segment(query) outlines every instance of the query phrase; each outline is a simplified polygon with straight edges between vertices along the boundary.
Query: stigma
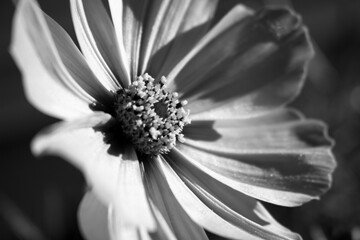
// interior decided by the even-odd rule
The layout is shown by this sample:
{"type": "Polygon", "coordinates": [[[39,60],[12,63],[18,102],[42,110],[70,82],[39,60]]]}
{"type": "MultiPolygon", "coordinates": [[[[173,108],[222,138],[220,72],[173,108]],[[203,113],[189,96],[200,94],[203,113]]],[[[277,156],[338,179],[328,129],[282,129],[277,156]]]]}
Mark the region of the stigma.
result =
{"type": "Polygon", "coordinates": [[[166,88],[165,84],[167,80],[164,76],[158,82],[146,73],[137,77],[128,88],[118,90],[116,94],[115,110],[116,114],[116,118],[119,123],[124,134],[130,139],[136,150],[144,154],[155,155],[167,153],[176,145],[177,141],[184,142],[184,137],[182,133],[184,126],[191,123],[189,116],[189,110],[184,109],[187,103],[186,100],[180,101],[176,92],[172,92],[166,88]]]}

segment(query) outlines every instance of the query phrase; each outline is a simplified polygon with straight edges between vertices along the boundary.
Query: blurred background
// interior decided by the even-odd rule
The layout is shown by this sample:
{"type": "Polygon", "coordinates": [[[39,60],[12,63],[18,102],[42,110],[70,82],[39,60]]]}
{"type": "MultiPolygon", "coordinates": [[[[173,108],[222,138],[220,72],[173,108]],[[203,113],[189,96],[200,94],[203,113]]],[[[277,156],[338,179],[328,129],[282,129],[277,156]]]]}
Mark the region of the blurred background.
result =
{"type": "MultiPolygon", "coordinates": [[[[316,0],[310,1],[294,0],[290,1],[275,1],[279,4],[287,3],[303,16],[303,20],[309,28],[317,50],[317,55],[311,64],[308,80],[300,96],[292,105],[304,112],[307,117],[320,119],[328,123],[330,135],[337,141],[334,150],[338,164],[334,177],[333,188],[318,201],[314,201],[299,208],[282,208],[267,204],[268,208],[279,221],[294,231],[300,233],[305,240],[340,240],[347,239],[360,240],[360,63],[360,0],[316,0]]],[[[1,26],[0,49],[0,183],[0,239],[5,240],[22,239],[26,240],[61,239],[82,239],[77,227],[76,210],[84,191],[84,179],[78,171],[62,159],[51,157],[36,160],[30,153],[29,145],[32,138],[40,129],[56,121],[35,110],[26,100],[23,93],[20,74],[8,53],[14,7],[11,0],[1,0],[0,5],[0,22],[1,26]]],[[[39,1],[43,9],[73,35],[68,0],[44,0],[39,1]]]]}

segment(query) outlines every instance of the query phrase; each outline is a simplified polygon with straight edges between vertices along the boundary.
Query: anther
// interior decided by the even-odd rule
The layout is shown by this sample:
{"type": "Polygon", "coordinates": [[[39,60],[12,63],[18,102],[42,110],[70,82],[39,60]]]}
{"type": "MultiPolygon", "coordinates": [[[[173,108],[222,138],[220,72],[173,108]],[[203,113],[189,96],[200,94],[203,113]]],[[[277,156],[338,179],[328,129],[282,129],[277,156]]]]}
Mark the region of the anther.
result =
{"type": "Polygon", "coordinates": [[[181,142],[185,141],[182,131],[184,126],[190,123],[189,117],[189,111],[182,108],[188,104],[186,100],[180,101],[178,98],[178,93],[169,91],[165,85],[167,81],[165,77],[161,77],[160,81],[156,82],[149,74],[145,73],[137,78],[128,88],[119,90],[116,95],[116,102],[115,107],[116,117],[119,122],[124,133],[132,142],[138,151],[146,154],[155,155],[167,153],[175,146],[177,141],[181,142]]]}

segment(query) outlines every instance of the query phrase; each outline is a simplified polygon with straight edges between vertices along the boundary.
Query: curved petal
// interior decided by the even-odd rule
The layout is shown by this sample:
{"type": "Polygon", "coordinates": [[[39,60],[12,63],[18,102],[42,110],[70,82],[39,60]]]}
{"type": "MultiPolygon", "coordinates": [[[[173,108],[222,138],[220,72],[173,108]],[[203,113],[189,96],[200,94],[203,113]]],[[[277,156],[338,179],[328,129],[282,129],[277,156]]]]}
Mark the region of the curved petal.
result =
{"type": "Polygon", "coordinates": [[[300,17],[289,10],[284,9],[276,10],[265,10],[256,14],[240,5],[228,13],[194,48],[174,69],[169,75],[169,87],[178,92],[182,98],[186,98],[189,102],[188,107],[192,113],[192,117],[198,119],[214,118],[218,115],[239,117],[254,115],[282,106],[292,100],[299,92],[303,84],[307,64],[314,53],[309,41],[307,31],[301,24],[300,17]]]}
{"type": "Polygon", "coordinates": [[[164,75],[166,76],[170,70],[194,45],[206,32],[210,26],[211,19],[213,18],[217,4],[217,0],[203,0],[193,1],[187,0],[183,1],[171,0],[159,0],[153,1],[149,7],[149,13],[145,22],[145,26],[141,49],[140,66],[141,73],[148,72],[157,79],[164,75]]]}
{"type": "Polygon", "coordinates": [[[116,213],[122,216],[121,220],[124,225],[141,226],[147,229],[154,229],[155,223],[149,207],[142,180],[142,167],[137,159],[136,155],[131,146],[121,143],[122,146],[114,146],[119,142],[109,142],[103,128],[112,122],[110,115],[98,113],[85,118],[70,122],[59,123],[40,133],[34,140],[32,145],[32,149],[35,155],[52,154],[62,156],[80,169],[84,174],[88,182],[99,199],[105,203],[113,205],[116,213]],[[118,148],[115,153],[114,147],[118,148]]]}
{"type": "Polygon", "coordinates": [[[167,163],[162,163],[162,169],[166,174],[169,184],[175,195],[184,209],[193,212],[189,214],[199,221],[198,223],[210,231],[222,236],[234,239],[301,239],[298,235],[291,232],[276,222],[261,204],[254,199],[234,190],[219,182],[190,164],[183,165],[183,160],[169,156],[165,156],[167,163]],[[210,216],[215,214],[217,215],[211,217],[210,216]],[[175,170],[171,170],[170,166],[175,170]],[[176,176],[175,172],[180,176],[176,176]],[[192,203],[197,201],[197,204],[192,203]]]}
{"type": "Polygon", "coordinates": [[[119,83],[116,77],[117,75],[121,81],[127,77],[123,62],[119,55],[119,50],[115,33],[111,20],[104,7],[101,1],[97,0],[71,0],[71,11],[76,34],[83,53],[90,67],[99,80],[107,89],[115,92],[119,87],[119,83]]]}
{"type": "Polygon", "coordinates": [[[94,102],[96,101],[102,104],[104,104],[113,99],[111,95],[96,78],[88,66],[82,55],[67,33],[52,19],[41,11],[38,5],[32,0],[23,0],[19,7],[25,13],[26,27],[35,48],[42,60],[42,63],[46,65],[52,72],[50,73],[58,77],[68,88],[89,101],[94,102]]]}
{"type": "MultiPolygon", "coordinates": [[[[76,88],[78,92],[83,92],[83,94],[88,95],[93,99],[102,104],[106,104],[113,99],[110,93],[98,80],[90,69],[82,54],[81,53],[70,37],[60,25],[59,25],[52,19],[46,15],[44,15],[55,45],[56,50],[60,57],[62,62],[66,68],[71,77],[67,81],[72,88],[76,88]]],[[[50,37],[48,41],[51,41],[50,37]]]]}
{"type": "Polygon", "coordinates": [[[145,166],[146,180],[146,186],[148,194],[153,204],[159,211],[174,234],[178,239],[192,239],[207,240],[204,230],[192,222],[192,221],[179,204],[176,200],[171,190],[170,189],[165,177],[159,167],[160,157],[148,159],[145,166]]]}
{"type": "Polygon", "coordinates": [[[47,114],[62,119],[73,119],[92,112],[88,106],[92,100],[72,91],[64,82],[65,74],[63,70],[64,67],[53,45],[46,40],[45,34],[49,34],[44,28],[44,20],[37,6],[31,1],[22,0],[18,3],[14,19],[11,46],[11,53],[22,72],[25,91],[28,100],[37,108],[47,114]]]}
{"type": "Polygon", "coordinates": [[[195,124],[191,130],[192,134],[187,139],[186,143],[177,145],[180,152],[175,151],[171,154],[183,155],[182,158],[188,161],[216,179],[229,186],[250,196],[279,205],[290,206],[296,206],[317,197],[329,188],[331,181],[331,174],[335,167],[335,162],[330,150],[332,142],[325,133],[325,127],[322,123],[311,120],[296,120],[281,122],[266,122],[264,117],[262,125],[260,119],[255,119],[253,123],[249,120],[242,121],[228,120],[220,120],[213,123],[205,122],[199,123],[198,128],[195,124]]]}
{"type": "Polygon", "coordinates": [[[79,227],[82,233],[86,239],[91,240],[110,240],[109,230],[108,213],[108,207],[104,204],[96,197],[94,193],[88,191],[83,198],[80,204],[78,211],[78,215],[79,227]]]}

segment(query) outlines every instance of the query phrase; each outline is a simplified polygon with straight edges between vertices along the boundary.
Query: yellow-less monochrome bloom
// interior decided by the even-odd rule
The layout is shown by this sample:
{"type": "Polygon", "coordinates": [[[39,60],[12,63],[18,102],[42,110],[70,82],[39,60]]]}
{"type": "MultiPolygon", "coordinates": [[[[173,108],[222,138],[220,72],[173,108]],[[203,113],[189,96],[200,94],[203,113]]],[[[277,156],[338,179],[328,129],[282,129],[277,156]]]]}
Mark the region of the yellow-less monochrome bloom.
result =
{"type": "Polygon", "coordinates": [[[296,14],[288,9],[265,9],[257,11],[240,4],[233,7],[218,21],[218,1],[212,0],[108,0],[105,7],[101,0],[71,0],[71,12],[80,51],[67,34],[55,21],[41,11],[35,0],[19,0],[16,9],[11,47],[11,52],[23,75],[23,82],[27,98],[39,110],[62,121],[41,132],[32,142],[32,150],[36,155],[53,154],[62,156],[82,171],[90,187],[79,207],[79,225],[86,239],[183,239],[207,239],[206,230],[229,239],[298,239],[302,238],[275,221],[258,200],[289,207],[297,206],[316,198],[329,188],[335,164],[331,151],[332,141],[327,137],[325,125],[319,121],[305,119],[299,112],[283,107],[298,94],[304,82],[307,65],[313,54],[307,31],[296,14]]]}

